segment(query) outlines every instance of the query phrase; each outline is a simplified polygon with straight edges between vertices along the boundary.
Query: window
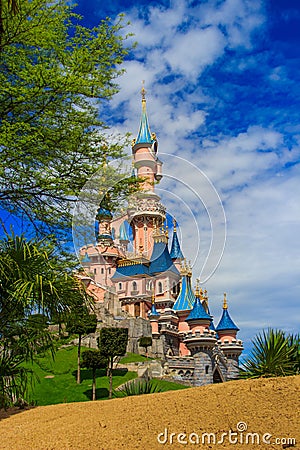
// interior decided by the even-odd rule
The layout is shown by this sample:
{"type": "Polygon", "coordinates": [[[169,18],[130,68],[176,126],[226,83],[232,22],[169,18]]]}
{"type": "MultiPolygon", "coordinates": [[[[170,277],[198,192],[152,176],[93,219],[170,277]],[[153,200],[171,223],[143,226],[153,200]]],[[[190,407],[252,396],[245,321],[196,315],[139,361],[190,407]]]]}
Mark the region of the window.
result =
{"type": "Polygon", "coordinates": [[[134,280],[132,283],[132,289],[133,291],[137,291],[137,284],[134,280]]]}
{"type": "Polygon", "coordinates": [[[158,282],[158,293],[162,293],[163,289],[162,288],[162,283],[160,282],[158,282]]]}
{"type": "Polygon", "coordinates": [[[209,372],[209,365],[206,365],[205,368],[205,374],[208,374],[209,372]]]}
{"type": "Polygon", "coordinates": [[[104,274],[104,268],[101,268],[101,274],[104,274]]]}
{"type": "Polygon", "coordinates": [[[122,290],[122,283],[119,283],[118,286],[119,286],[119,290],[122,290]]]}
{"type": "Polygon", "coordinates": [[[109,274],[111,274],[111,268],[109,268],[108,271],[109,274]]]}
{"type": "Polygon", "coordinates": [[[176,286],[176,282],[174,280],[173,283],[172,290],[173,294],[176,294],[177,292],[176,286]]]}
{"type": "Polygon", "coordinates": [[[94,274],[97,274],[97,270],[98,269],[94,268],[94,274]]]}

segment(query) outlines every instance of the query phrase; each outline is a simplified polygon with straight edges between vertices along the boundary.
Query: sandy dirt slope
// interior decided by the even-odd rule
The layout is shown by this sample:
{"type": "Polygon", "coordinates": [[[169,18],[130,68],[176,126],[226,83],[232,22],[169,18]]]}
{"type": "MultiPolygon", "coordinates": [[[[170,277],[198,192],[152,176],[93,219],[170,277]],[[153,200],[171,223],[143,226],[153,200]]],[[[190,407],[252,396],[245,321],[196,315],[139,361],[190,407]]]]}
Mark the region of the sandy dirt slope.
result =
{"type": "Polygon", "coordinates": [[[55,450],[80,449],[97,450],[140,449],[144,450],[167,449],[255,449],[267,450],[288,448],[300,450],[300,375],[294,377],[239,381],[185,390],[103,401],[54,405],[35,408],[0,420],[0,450],[38,449],[43,450],[55,450]],[[288,438],[296,438],[296,444],[288,442],[288,438]],[[209,438],[202,433],[213,433],[209,438]],[[160,443],[157,438],[161,432],[160,443]],[[203,438],[205,443],[201,444],[203,438]]]}

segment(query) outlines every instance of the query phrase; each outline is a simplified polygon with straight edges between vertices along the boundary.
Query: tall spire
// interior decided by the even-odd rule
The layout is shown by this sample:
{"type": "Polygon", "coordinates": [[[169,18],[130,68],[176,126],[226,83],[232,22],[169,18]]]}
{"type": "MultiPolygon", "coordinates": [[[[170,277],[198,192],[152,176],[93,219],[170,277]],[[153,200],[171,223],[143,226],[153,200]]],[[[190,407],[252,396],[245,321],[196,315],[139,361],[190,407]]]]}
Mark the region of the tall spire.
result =
{"type": "Polygon", "coordinates": [[[184,258],[181,249],[177,234],[176,224],[176,220],[174,218],[173,223],[173,235],[171,247],[170,255],[172,259],[182,259],[184,258]]]}
{"type": "Polygon", "coordinates": [[[151,136],[150,128],[148,122],[146,107],[146,97],[145,99],[146,91],[144,85],[144,80],[143,82],[141,91],[142,99],[142,113],[139,131],[138,134],[135,144],[147,143],[152,144],[153,140],[151,136]]]}

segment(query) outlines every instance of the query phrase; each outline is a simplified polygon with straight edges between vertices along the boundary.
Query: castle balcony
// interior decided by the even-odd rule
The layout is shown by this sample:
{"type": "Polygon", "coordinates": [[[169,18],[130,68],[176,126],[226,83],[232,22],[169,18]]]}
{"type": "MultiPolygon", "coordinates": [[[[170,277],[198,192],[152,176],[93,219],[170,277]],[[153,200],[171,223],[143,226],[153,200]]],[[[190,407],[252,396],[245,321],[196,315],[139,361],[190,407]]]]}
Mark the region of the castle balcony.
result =
{"type": "Polygon", "coordinates": [[[199,347],[203,348],[210,349],[214,347],[217,341],[216,336],[216,332],[212,330],[204,330],[204,332],[196,331],[194,332],[190,331],[186,332],[184,338],[183,336],[183,341],[186,346],[190,349],[192,347],[199,347]]]}
{"type": "Polygon", "coordinates": [[[178,330],[177,326],[169,323],[160,323],[159,326],[160,333],[169,333],[178,336],[178,330]]]}
{"type": "Polygon", "coordinates": [[[230,356],[230,355],[234,356],[238,356],[242,353],[243,349],[243,342],[240,340],[236,340],[228,341],[230,340],[226,340],[220,343],[218,342],[222,351],[223,351],[226,356],[230,356]]]}
{"type": "Polygon", "coordinates": [[[145,216],[165,218],[166,214],[166,209],[161,202],[154,198],[139,198],[141,199],[136,199],[135,204],[129,205],[128,210],[128,218],[129,224],[136,216],[145,216]]]}

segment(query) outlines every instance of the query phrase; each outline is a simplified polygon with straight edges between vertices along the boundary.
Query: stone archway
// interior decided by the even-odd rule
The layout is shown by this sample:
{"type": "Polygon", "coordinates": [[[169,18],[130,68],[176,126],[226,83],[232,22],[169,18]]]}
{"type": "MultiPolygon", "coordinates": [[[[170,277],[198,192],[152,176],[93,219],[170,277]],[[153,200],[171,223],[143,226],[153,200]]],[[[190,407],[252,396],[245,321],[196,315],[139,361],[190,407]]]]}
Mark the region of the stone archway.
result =
{"type": "Polygon", "coordinates": [[[218,367],[215,367],[214,371],[213,372],[213,383],[222,383],[224,380],[222,375],[218,367]]]}

